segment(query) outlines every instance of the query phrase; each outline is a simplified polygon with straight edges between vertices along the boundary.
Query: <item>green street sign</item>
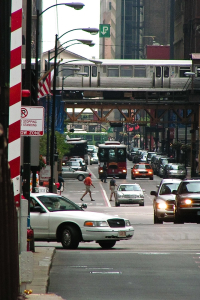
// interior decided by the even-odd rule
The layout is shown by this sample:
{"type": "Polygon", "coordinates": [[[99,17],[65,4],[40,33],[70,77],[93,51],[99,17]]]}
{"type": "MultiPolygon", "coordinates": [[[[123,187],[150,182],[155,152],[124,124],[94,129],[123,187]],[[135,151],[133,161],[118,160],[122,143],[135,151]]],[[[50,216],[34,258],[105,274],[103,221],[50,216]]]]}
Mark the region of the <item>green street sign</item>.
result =
{"type": "Polygon", "coordinates": [[[108,24],[100,24],[99,27],[99,37],[109,38],[110,36],[110,25],[108,24]]]}

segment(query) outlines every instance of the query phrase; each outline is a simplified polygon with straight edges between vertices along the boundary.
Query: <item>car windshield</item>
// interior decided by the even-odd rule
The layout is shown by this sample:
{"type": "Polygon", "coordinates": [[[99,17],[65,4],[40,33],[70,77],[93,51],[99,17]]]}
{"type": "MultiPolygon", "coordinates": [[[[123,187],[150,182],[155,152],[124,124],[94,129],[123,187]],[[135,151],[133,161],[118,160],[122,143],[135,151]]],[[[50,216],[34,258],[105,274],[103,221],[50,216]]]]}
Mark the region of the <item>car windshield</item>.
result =
{"type": "Polygon", "coordinates": [[[141,187],[137,185],[122,185],[119,187],[119,191],[141,191],[141,187]]]}
{"type": "Polygon", "coordinates": [[[177,190],[180,183],[164,183],[161,188],[160,191],[160,195],[164,195],[171,194],[173,190],[177,190]]]}
{"type": "Polygon", "coordinates": [[[135,165],[134,168],[135,169],[151,169],[151,166],[150,165],[140,164],[139,165],[135,165]]]}
{"type": "Polygon", "coordinates": [[[183,182],[180,188],[180,194],[189,193],[200,193],[200,181],[195,181],[193,182],[183,182]]]}
{"type": "Polygon", "coordinates": [[[171,165],[169,168],[169,169],[174,170],[185,170],[185,167],[182,165],[183,166],[179,165],[171,165]]]}
{"type": "Polygon", "coordinates": [[[162,158],[161,163],[164,165],[168,164],[168,160],[167,159],[163,159],[162,158]]]}
{"type": "Polygon", "coordinates": [[[42,196],[37,196],[37,197],[48,210],[52,212],[53,211],[65,211],[78,210],[82,210],[80,207],[68,199],[62,196],[52,195],[40,195],[42,196]]]}

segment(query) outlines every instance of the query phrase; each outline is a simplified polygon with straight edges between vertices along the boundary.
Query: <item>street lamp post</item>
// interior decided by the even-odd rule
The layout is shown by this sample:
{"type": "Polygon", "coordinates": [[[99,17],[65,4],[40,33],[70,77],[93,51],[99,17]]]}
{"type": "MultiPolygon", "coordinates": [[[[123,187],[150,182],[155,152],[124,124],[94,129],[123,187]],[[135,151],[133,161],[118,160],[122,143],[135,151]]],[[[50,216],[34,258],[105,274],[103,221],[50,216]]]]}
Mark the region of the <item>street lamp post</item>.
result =
{"type": "MultiPolygon", "coordinates": [[[[55,123],[55,107],[56,89],[56,70],[57,62],[58,48],[57,44],[59,39],[69,32],[68,30],[67,32],[63,33],[59,38],[57,34],[55,36],[55,48],[54,65],[54,69],[53,88],[53,94],[52,113],[51,132],[50,154],[50,161],[51,171],[51,175],[49,183],[49,191],[52,192],[53,192],[53,185],[54,167],[54,151],[55,123]]],[[[97,34],[99,30],[95,28],[88,28],[90,29],[83,28],[73,29],[75,30],[82,30],[90,33],[91,34],[97,34]]],[[[69,30],[72,31],[74,30],[69,30]]]]}
{"type": "Polygon", "coordinates": [[[45,12],[51,8],[56,7],[54,6],[64,5],[75,9],[78,10],[82,9],[85,5],[83,3],[79,2],[73,3],[73,2],[71,3],[63,3],[55,4],[45,9],[45,10],[40,13],[39,14],[39,10],[37,8],[36,25],[36,49],[35,66],[35,74],[36,72],[35,79],[35,90],[36,88],[35,97],[35,103],[37,103],[37,99],[38,81],[38,63],[39,49],[38,45],[39,46],[38,40],[39,36],[39,17],[45,12]]]}

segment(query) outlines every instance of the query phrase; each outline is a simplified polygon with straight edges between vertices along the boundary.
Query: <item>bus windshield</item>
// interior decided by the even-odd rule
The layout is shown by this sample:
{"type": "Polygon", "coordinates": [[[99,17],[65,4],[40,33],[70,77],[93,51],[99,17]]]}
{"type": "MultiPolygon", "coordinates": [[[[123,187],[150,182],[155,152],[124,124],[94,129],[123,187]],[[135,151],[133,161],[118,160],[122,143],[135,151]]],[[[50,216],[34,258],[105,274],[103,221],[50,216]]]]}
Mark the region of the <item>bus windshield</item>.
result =
{"type": "Polygon", "coordinates": [[[126,161],[126,148],[119,148],[115,147],[111,148],[104,148],[99,147],[98,155],[100,163],[101,162],[122,162],[126,161]]]}

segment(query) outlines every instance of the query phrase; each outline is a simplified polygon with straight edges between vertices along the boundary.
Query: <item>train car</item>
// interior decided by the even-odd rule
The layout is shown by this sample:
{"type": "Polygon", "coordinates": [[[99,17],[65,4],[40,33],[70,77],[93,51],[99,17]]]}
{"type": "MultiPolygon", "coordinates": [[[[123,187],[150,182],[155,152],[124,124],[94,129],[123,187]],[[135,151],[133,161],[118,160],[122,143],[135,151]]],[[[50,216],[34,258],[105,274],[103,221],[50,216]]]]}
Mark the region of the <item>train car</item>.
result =
{"type": "MultiPolygon", "coordinates": [[[[182,91],[186,89],[191,89],[192,82],[191,77],[195,82],[195,86],[200,86],[200,66],[194,66],[194,70],[192,70],[192,60],[123,60],[111,59],[113,60],[102,59],[101,62],[96,63],[85,60],[76,61],[64,60],[60,67],[68,66],[79,67],[81,72],[88,74],[84,76],[80,76],[75,73],[65,79],[63,87],[66,90],[76,90],[77,88],[80,90],[84,90],[88,88],[92,88],[95,90],[107,90],[111,91],[118,90],[127,91],[125,90],[134,91],[140,90],[161,91],[182,91]]],[[[62,86],[62,78],[60,77],[59,82],[57,86],[62,86]]],[[[65,75],[63,70],[63,76],[65,75]]]]}

